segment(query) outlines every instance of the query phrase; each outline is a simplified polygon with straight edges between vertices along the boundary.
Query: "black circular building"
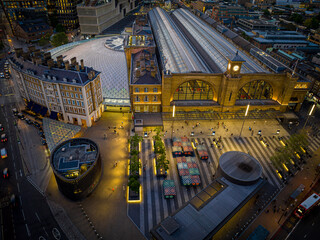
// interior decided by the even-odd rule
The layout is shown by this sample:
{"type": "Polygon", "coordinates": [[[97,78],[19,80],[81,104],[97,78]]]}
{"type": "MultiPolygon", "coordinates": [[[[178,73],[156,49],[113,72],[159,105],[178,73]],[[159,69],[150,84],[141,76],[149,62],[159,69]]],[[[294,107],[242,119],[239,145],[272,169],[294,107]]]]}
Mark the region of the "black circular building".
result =
{"type": "Polygon", "coordinates": [[[260,163],[256,159],[250,155],[243,152],[235,151],[230,151],[221,155],[219,159],[219,169],[223,177],[236,184],[243,185],[250,185],[255,183],[261,178],[262,174],[262,167],[260,163]]]}
{"type": "Polygon", "coordinates": [[[83,138],[74,138],[60,143],[52,152],[50,161],[57,183],[59,189],[64,195],[73,200],[78,200],[85,197],[93,191],[99,182],[101,175],[101,159],[98,146],[96,143],[89,139],[83,138]]]}

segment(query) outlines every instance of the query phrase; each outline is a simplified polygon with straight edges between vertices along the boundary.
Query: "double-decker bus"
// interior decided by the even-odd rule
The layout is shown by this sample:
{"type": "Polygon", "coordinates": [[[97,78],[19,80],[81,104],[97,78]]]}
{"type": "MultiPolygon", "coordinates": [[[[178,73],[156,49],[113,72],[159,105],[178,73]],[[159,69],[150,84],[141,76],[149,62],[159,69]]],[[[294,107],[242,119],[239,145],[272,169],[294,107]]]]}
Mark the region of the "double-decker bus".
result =
{"type": "Polygon", "coordinates": [[[310,196],[300,204],[294,212],[295,215],[300,218],[300,219],[304,217],[304,215],[308,213],[312,208],[320,204],[320,196],[318,194],[314,193],[310,196]]]}

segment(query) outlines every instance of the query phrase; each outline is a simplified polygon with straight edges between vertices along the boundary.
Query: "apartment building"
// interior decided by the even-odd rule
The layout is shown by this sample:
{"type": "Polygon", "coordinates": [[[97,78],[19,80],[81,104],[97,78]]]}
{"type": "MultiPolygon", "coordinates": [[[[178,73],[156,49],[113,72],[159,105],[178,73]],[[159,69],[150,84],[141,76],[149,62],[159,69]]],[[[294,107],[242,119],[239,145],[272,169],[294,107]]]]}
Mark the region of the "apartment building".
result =
{"type": "Polygon", "coordinates": [[[80,59],[80,66],[76,58],[72,58],[70,64],[69,61],[63,61],[63,56],[58,56],[56,62],[52,59],[50,53],[46,53],[42,57],[39,51],[34,50],[34,48],[29,48],[29,52],[25,52],[21,49],[16,49],[16,55],[9,59],[13,74],[16,77],[21,96],[23,97],[27,105],[36,113],[40,113],[44,116],[55,116],[60,120],[65,122],[89,127],[100,118],[103,110],[101,85],[100,76],[100,72],[88,67],[84,67],[84,61],[80,59]]]}

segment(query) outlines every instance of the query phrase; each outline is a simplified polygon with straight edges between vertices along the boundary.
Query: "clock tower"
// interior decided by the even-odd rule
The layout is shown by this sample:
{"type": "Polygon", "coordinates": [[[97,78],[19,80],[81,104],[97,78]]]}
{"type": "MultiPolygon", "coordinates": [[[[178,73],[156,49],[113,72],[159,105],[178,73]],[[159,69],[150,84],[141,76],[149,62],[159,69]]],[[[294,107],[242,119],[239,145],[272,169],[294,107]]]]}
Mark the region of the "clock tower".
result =
{"type": "Polygon", "coordinates": [[[242,57],[238,54],[238,50],[235,55],[228,59],[227,73],[233,75],[240,74],[241,69],[243,62],[245,62],[242,57]]]}

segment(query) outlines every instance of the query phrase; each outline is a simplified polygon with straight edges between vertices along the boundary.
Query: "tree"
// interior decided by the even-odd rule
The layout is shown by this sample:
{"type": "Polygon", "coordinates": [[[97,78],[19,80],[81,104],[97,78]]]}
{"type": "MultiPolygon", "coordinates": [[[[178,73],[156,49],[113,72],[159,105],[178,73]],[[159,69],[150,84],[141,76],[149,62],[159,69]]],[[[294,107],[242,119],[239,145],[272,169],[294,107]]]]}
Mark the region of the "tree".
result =
{"type": "Polygon", "coordinates": [[[49,44],[50,38],[51,35],[49,33],[45,35],[41,37],[41,38],[38,42],[38,43],[40,46],[44,46],[48,44],[49,44]]]}
{"type": "Polygon", "coordinates": [[[265,9],[263,13],[264,16],[269,17],[271,15],[268,9],[265,9]]]}
{"type": "Polygon", "coordinates": [[[0,41],[0,50],[3,50],[4,49],[4,45],[2,41],[0,41]]]}
{"type": "Polygon", "coordinates": [[[139,192],[140,184],[139,179],[138,181],[137,177],[133,176],[132,175],[129,179],[128,185],[131,190],[137,193],[139,192]]]}
{"type": "Polygon", "coordinates": [[[65,28],[61,25],[63,24],[57,24],[56,27],[56,32],[65,32],[65,28]]]}
{"type": "Polygon", "coordinates": [[[304,26],[308,28],[309,29],[317,29],[319,26],[319,20],[314,17],[307,19],[304,21],[304,26]]]}
{"type": "Polygon", "coordinates": [[[302,15],[297,13],[294,13],[294,15],[293,13],[289,19],[292,21],[293,21],[298,24],[302,24],[304,19],[302,15]]]}
{"type": "Polygon", "coordinates": [[[65,44],[68,43],[68,39],[65,33],[62,32],[60,33],[55,34],[52,38],[52,45],[55,47],[57,47],[65,44]]]}

